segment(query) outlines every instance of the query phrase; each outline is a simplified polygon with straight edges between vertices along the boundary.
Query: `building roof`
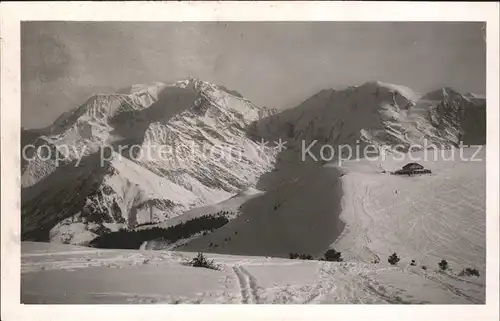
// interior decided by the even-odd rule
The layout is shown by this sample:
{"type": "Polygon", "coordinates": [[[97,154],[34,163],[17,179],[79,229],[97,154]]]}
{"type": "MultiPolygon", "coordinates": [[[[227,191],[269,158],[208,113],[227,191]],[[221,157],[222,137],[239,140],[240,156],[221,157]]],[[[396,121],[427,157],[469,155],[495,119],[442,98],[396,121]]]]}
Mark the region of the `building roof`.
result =
{"type": "Polygon", "coordinates": [[[417,163],[409,163],[404,166],[403,165],[403,169],[422,169],[425,168],[421,165],[417,163]]]}

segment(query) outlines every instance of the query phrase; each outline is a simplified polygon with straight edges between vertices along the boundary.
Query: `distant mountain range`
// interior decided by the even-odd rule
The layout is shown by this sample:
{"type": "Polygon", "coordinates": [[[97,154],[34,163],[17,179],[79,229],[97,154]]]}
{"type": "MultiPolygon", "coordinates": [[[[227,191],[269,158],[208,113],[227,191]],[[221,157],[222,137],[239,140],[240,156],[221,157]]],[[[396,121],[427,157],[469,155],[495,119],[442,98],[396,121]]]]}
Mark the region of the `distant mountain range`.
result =
{"type": "Polygon", "coordinates": [[[94,95],[78,108],[62,115],[49,127],[37,130],[22,130],[21,146],[46,146],[52,155],[36,155],[33,148],[26,149],[28,158],[22,160],[22,239],[86,245],[97,236],[123,228],[132,229],[144,223],[159,223],[178,216],[191,209],[224,201],[244,191],[255,187],[264,174],[273,171],[280,160],[279,150],[260,147],[262,140],[272,142],[280,138],[286,141],[290,150],[297,150],[301,141],[326,143],[336,146],[341,144],[387,146],[432,143],[444,148],[455,147],[462,141],[466,144],[485,144],[486,100],[476,95],[459,93],[449,88],[443,88],[419,97],[409,88],[380,82],[371,82],[341,90],[326,89],[309,98],[297,107],[282,111],[257,106],[235,91],[194,78],[170,84],[158,83],[131,86],[116,93],[94,95]],[[159,147],[168,151],[170,157],[137,157],[142,153],[158,152],[159,147]],[[216,147],[225,148],[225,158],[207,152],[216,147]]]}

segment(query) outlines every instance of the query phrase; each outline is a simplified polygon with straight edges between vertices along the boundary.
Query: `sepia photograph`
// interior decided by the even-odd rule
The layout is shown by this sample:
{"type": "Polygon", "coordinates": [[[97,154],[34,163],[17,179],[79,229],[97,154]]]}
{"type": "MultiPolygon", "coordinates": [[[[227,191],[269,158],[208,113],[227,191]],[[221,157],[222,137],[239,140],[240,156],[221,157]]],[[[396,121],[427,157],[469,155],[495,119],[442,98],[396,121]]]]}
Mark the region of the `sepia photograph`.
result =
{"type": "MultiPolygon", "coordinates": [[[[487,21],[315,21],[229,20],[142,21],[78,19],[21,20],[19,24],[19,120],[15,124],[19,139],[8,146],[18,155],[16,167],[8,167],[2,159],[2,208],[5,203],[4,171],[17,178],[18,212],[7,214],[18,218],[20,255],[20,303],[24,305],[150,304],[379,305],[485,305],[491,281],[487,279],[487,202],[490,144],[499,144],[486,138],[491,108],[499,109],[487,99],[487,73],[499,71],[487,69],[487,21]]],[[[2,157],[8,152],[2,132],[2,157]]],[[[6,215],[2,209],[2,227],[6,215]]]]}

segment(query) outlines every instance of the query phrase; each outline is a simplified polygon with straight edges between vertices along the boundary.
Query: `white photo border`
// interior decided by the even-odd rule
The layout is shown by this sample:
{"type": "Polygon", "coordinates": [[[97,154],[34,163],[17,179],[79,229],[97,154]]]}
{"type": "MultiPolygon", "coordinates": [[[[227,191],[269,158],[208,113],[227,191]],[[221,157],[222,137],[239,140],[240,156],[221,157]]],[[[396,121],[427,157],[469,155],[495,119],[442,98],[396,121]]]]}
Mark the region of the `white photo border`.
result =
{"type": "Polygon", "coordinates": [[[101,319],[138,320],[265,320],[476,320],[498,320],[499,296],[499,140],[499,2],[313,2],[257,2],[253,1],[237,2],[207,2],[25,2],[0,4],[1,93],[1,276],[2,320],[96,320],[101,319]],[[487,260],[486,305],[424,305],[420,306],[340,305],[320,305],[316,306],[294,305],[58,305],[20,305],[20,157],[20,21],[37,21],[45,21],[269,21],[485,21],[487,31],[487,260]]]}

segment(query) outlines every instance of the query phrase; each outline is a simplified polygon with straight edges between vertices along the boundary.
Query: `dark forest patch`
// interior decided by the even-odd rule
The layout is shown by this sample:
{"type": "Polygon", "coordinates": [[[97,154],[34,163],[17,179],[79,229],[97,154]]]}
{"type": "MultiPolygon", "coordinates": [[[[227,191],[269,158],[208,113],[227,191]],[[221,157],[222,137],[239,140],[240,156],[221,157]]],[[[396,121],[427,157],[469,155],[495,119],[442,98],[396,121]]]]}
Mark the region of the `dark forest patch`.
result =
{"type": "Polygon", "coordinates": [[[188,238],[193,235],[207,231],[212,231],[223,226],[229,222],[227,218],[220,216],[208,215],[200,217],[166,228],[161,228],[155,227],[148,229],[135,231],[125,230],[104,234],[91,241],[89,246],[99,248],[134,249],[139,249],[144,242],[157,239],[161,239],[169,243],[172,243],[182,239],[188,238]]]}

